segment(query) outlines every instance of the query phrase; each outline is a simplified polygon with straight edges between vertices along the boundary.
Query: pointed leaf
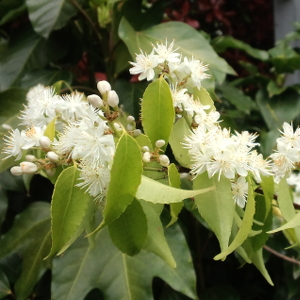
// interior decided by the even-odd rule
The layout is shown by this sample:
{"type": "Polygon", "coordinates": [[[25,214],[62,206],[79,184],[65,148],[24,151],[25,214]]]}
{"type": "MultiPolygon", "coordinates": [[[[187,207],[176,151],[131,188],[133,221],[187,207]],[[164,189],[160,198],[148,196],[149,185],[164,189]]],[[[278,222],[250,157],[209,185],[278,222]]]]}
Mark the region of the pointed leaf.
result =
{"type": "Polygon", "coordinates": [[[248,183],[248,198],[246,208],[241,226],[238,232],[233,241],[229,246],[228,248],[222,250],[222,252],[214,257],[215,260],[224,259],[238,247],[246,240],[251,230],[253,222],[253,219],[255,211],[255,205],[253,188],[251,184],[251,180],[248,175],[247,179],[248,183]]]}
{"type": "Polygon", "coordinates": [[[51,212],[52,224],[51,229],[52,243],[52,247],[48,257],[58,253],[63,249],[65,250],[70,241],[74,238],[74,235],[79,235],[77,231],[83,221],[88,209],[91,200],[89,194],[84,192],[85,191],[75,186],[78,178],[79,172],[76,167],[69,167],[63,171],[59,176],[56,183],[53,194],[51,208],[51,212]]]}
{"type": "Polygon", "coordinates": [[[139,201],[134,199],[132,202],[121,215],[118,219],[109,224],[108,227],[109,233],[112,240],[115,245],[121,251],[131,256],[135,255],[140,252],[146,240],[147,234],[147,220],[144,212],[139,201]]]}
{"type": "Polygon", "coordinates": [[[126,208],[133,200],[139,185],[140,185],[142,172],[142,161],[140,147],[134,138],[125,133],[120,139],[117,146],[111,171],[111,176],[107,196],[106,205],[103,214],[105,224],[108,224],[119,218],[120,215],[124,212],[126,208]]]}
{"type": "Polygon", "coordinates": [[[213,186],[209,186],[205,188],[196,190],[184,190],[171,187],[144,176],[142,176],[142,181],[140,185],[136,194],[136,198],[140,199],[157,204],[164,204],[177,203],[182,201],[185,199],[196,196],[196,195],[201,194],[208,193],[216,188],[213,186]]]}
{"type": "Polygon", "coordinates": [[[152,143],[153,149],[155,146],[155,142],[160,139],[166,140],[166,144],[162,148],[162,150],[166,148],[173,125],[174,121],[175,114],[173,104],[173,100],[170,88],[166,81],[161,76],[160,78],[151,83],[146,89],[143,95],[141,117],[142,115],[142,122],[145,133],[148,136],[152,143]]]}
{"type": "Polygon", "coordinates": [[[205,194],[196,196],[195,198],[195,202],[201,215],[218,238],[220,244],[221,250],[225,249],[228,245],[229,239],[231,234],[232,222],[233,224],[234,209],[235,205],[232,197],[231,186],[230,180],[223,176],[222,175],[220,181],[218,181],[218,175],[211,178],[208,178],[207,172],[199,175],[194,179],[193,183],[194,189],[202,188],[206,188],[213,185],[215,189],[205,194]]]}
{"type": "Polygon", "coordinates": [[[4,298],[8,295],[12,294],[12,292],[9,285],[9,282],[4,272],[0,269],[0,299],[4,298]]]}
{"type": "Polygon", "coordinates": [[[52,141],[54,140],[55,134],[55,126],[57,118],[56,116],[47,126],[44,132],[44,136],[46,136],[52,141]]]}

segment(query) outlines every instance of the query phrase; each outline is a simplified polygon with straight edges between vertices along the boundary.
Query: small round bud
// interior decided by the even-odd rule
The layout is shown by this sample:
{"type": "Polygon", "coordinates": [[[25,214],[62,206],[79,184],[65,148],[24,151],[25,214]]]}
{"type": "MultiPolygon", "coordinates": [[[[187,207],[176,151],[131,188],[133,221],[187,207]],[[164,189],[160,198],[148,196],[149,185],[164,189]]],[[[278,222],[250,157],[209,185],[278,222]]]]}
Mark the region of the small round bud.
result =
{"type": "Polygon", "coordinates": [[[122,129],[123,128],[119,125],[121,124],[115,123],[114,122],[114,126],[117,131],[121,131],[122,129]]]}
{"type": "Polygon", "coordinates": [[[47,175],[50,176],[51,176],[55,175],[56,169],[54,168],[50,169],[47,169],[45,170],[47,175]]]}
{"type": "Polygon", "coordinates": [[[164,155],[160,155],[159,158],[160,164],[165,167],[168,167],[170,163],[170,161],[168,157],[169,156],[164,155]]]}
{"type": "Polygon", "coordinates": [[[117,94],[114,90],[112,90],[108,92],[107,102],[109,105],[109,106],[113,107],[117,107],[119,103],[119,98],[117,94]]]}
{"type": "Polygon", "coordinates": [[[148,146],[144,146],[141,148],[143,152],[150,152],[150,150],[148,146]]]}
{"type": "Polygon", "coordinates": [[[111,91],[111,86],[108,81],[102,80],[104,81],[100,81],[97,83],[97,87],[102,96],[110,91],[111,91]]]}
{"type": "Polygon", "coordinates": [[[12,130],[12,127],[10,125],[4,123],[0,126],[4,129],[7,130],[12,130]]]}
{"type": "Polygon", "coordinates": [[[200,116],[199,115],[195,115],[194,119],[195,123],[199,125],[200,123],[201,125],[201,121],[202,121],[200,116]]]}
{"type": "Polygon", "coordinates": [[[100,96],[99,96],[95,94],[90,94],[92,95],[87,96],[87,99],[90,104],[95,107],[99,108],[103,107],[103,101],[100,96]]]}
{"type": "Polygon", "coordinates": [[[160,148],[165,145],[165,141],[161,139],[159,140],[157,140],[155,144],[156,147],[159,148],[160,148]]]}
{"type": "Polygon", "coordinates": [[[37,158],[33,155],[26,155],[25,157],[26,161],[31,162],[32,162],[37,158]]]}
{"type": "Polygon", "coordinates": [[[55,152],[51,151],[49,151],[46,155],[46,156],[50,161],[55,163],[59,162],[59,157],[55,152]]]}
{"type": "Polygon", "coordinates": [[[31,162],[29,162],[25,161],[25,162],[20,163],[20,166],[23,172],[23,173],[28,174],[32,174],[36,173],[38,169],[37,165],[31,162]]]}
{"type": "Polygon", "coordinates": [[[130,124],[131,123],[135,121],[135,118],[132,116],[130,114],[127,118],[127,120],[130,124]]]}
{"type": "Polygon", "coordinates": [[[134,130],[135,127],[133,125],[127,124],[126,128],[129,132],[130,131],[134,130]]]}
{"type": "Polygon", "coordinates": [[[15,166],[11,168],[10,171],[12,175],[18,176],[23,174],[22,168],[19,166],[15,166]]]}
{"type": "Polygon", "coordinates": [[[189,174],[191,173],[183,172],[181,173],[180,174],[180,178],[183,179],[190,179],[193,177],[189,174]]]}
{"type": "Polygon", "coordinates": [[[39,140],[40,145],[42,148],[49,149],[51,145],[51,140],[46,136],[42,136],[39,140]]]}
{"type": "Polygon", "coordinates": [[[151,153],[149,152],[145,152],[144,154],[143,152],[142,159],[143,161],[147,163],[150,162],[151,158],[151,153]]]}
{"type": "Polygon", "coordinates": [[[136,137],[140,136],[141,134],[141,130],[139,129],[135,129],[133,132],[133,136],[136,137]]]}

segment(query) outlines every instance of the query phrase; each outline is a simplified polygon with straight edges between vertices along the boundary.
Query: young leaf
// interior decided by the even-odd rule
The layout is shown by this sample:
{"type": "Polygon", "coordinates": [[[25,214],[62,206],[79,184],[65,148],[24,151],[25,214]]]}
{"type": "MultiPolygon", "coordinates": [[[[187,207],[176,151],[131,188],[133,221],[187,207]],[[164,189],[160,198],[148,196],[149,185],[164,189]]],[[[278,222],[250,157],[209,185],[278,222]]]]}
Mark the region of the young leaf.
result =
{"type": "Polygon", "coordinates": [[[50,252],[47,257],[47,258],[55,254],[60,253],[70,244],[70,240],[74,240],[74,235],[78,237],[78,229],[82,224],[85,219],[91,199],[88,193],[78,187],[75,186],[78,178],[79,172],[76,167],[69,167],[63,171],[59,176],[56,183],[53,194],[51,208],[51,212],[52,224],[51,228],[52,242],[52,247],[50,252]]]}
{"type": "Polygon", "coordinates": [[[111,171],[111,176],[107,196],[105,208],[103,212],[104,221],[106,225],[119,218],[126,208],[133,200],[141,181],[142,169],[142,160],[140,147],[134,138],[125,133],[124,133],[118,142],[117,146],[111,171]]]}
{"type": "Polygon", "coordinates": [[[155,142],[160,139],[166,140],[166,144],[162,147],[163,151],[166,148],[173,125],[175,113],[174,112],[173,101],[169,85],[166,82],[161,76],[160,78],[151,83],[146,89],[143,96],[141,112],[142,118],[143,127],[146,135],[148,136],[152,143],[152,146],[155,147],[155,142]]]}
{"type": "Polygon", "coordinates": [[[121,215],[120,217],[108,225],[109,234],[113,242],[118,249],[123,252],[131,256],[135,255],[140,252],[146,240],[147,234],[147,220],[145,214],[141,205],[138,201],[134,199],[131,203],[121,215]]]}
{"type": "Polygon", "coordinates": [[[194,189],[205,188],[211,186],[215,187],[215,189],[205,194],[196,196],[195,198],[195,202],[201,215],[218,238],[220,245],[222,251],[227,248],[229,240],[231,234],[232,222],[233,224],[234,209],[235,205],[232,197],[231,186],[230,180],[223,176],[222,175],[220,181],[218,181],[218,177],[216,174],[213,178],[209,178],[206,172],[199,175],[194,179],[193,184],[194,189]]]}
{"type": "Polygon", "coordinates": [[[200,194],[208,193],[216,188],[213,186],[209,186],[205,188],[196,190],[184,190],[171,187],[144,176],[142,176],[142,181],[140,185],[136,194],[136,198],[140,199],[157,204],[164,204],[177,203],[182,201],[187,198],[193,197],[200,194]]]}
{"type": "Polygon", "coordinates": [[[232,243],[230,244],[228,248],[222,250],[222,252],[214,257],[215,260],[224,259],[238,247],[246,240],[250,232],[252,227],[255,210],[254,194],[253,189],[251,182],[251,178],[247,177],[248,185],[248,198],[246,207],[242,223],[240,228],[232,243]]]}

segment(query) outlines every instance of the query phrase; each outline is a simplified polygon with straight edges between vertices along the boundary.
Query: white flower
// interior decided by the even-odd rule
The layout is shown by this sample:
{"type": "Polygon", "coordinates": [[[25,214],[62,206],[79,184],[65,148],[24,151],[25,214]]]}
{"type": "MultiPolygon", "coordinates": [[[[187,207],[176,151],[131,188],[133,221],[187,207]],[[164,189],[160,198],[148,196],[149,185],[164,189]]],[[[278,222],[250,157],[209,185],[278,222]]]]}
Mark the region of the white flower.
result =
{"type": "Polygon", "coordinates": [[[245,179],[245,177],[239,177],[236,182],[231,183],[233,198],[238,205],[242,208],[244,208],[246,201],[246,200],[248,193],[248,184],[245,179]]]}
{"type": "Polygon", "coordinates": [[[187,103],[190,97],[189,94],[185,93],[187,92],[187,89],[184,88],[178,89],[176,83],[175,85],[171,84],[170,87],[173,100],[174,107],[177,107],[182,110],[184,106],[184,109],[187,105],[187,103]]]}
{"type": "Polygon", "coordinates": [[[4,149],[3,148],[3,153],[8,154],[8,156],[4,158],[6,159],[12,156],[16,156],[16,160],[19,160],[22,156],[22,150],[25,143],[25,136],[24,131],[20,132],[19,129],[15,129],[15,130],[10,131],[10,136],[6,136],[4,137],[4,141],[6,145],[4,149]]]}
{"type": "Polygon", "coordinates": [[[165,61],[173,63],[176,63],[180,61],[180,57],[179,59],[180,54],[174,52],[179,49],[177,48],[174,50],[173,51],[174,41],[168,46],[167,41],[166,41],[165,45],[161,43],[162,44],[158,44],[158,42],[156,47],[154,47],[154,51],[158,54],[158,61],[159,63],[163,63],[165,61]]]}
{"type": "Polygon", "coordinates": [[[270,156],[272,159],[273,160],[272,171],[274,175],[274,181],[275,183],[279,183],[282,178],[287,174],[294,168],[294,163],[283,153],[281,153],[277,152],[279,153],[274,153],[271,155],[270,156]]]}
{"type": "Polygon", "coordinates": [[[297,148],[298,151],[300,151],[300,128],[298,127],[294,133],[294,131],[292,125],[291,123],[291,125],[285,122],[283,125],[283,131],[279,131],[281,132],[283,136],[277,139],[277,143],[286,145],[286,147],[291,148],[297,148]]]}
{"type": "Polygon", "coordinates": [[[151,53],[148,55],[143,53],[142,49],[141,51],[140,49],[141,53],[136,56],[136,62],[129,62],[134,66],[129,70],[130,74],[140,74],[138,78],[140,80],[147,78],[148,82],[149,81],[153,79],[155,75],[154,68],[158,66],[159,61],[158,60],[158,56],[154,54],[154,48],[151,53]]]}
{"type": "Polygon", "coordinates": [[[44,136],[45,126],[41,127],[43,128],[36,126],[32,126],[31,128],[25,131],[24,140],[25,141],[23,146],[22,149],[27,149],[31,148],[35,146],[40,146],[40,139],[44,136]]]}

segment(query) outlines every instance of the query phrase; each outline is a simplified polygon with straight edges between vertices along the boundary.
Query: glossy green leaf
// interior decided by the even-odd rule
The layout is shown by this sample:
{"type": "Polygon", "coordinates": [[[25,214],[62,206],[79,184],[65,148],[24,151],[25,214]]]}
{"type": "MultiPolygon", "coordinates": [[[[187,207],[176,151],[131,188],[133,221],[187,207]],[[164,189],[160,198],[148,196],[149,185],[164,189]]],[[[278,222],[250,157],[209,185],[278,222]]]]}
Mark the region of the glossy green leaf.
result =
{"type": "Polygon", "coordinates": [[[37,1],[33,0],[26,0],[26,4],[28,9],[29,14],[29,18],[33,27],[36,32],[47,39],[51,31],[59,29],[66,25],[66,24],[72,16],[76,14],[77,9],[70,1],[64,0],[51,0],[53,1],[41,0],[37,1]]]}
{"type": "Polygon", "coordinates": [[[253,219],[255,211],[255,205],[253,188],[251,183],[251,179],[249,177],[247,178],[248,184],[248,198],[245,211],[240,229],[232,242],[227,248],[222,250],[222,252],[214,257],[215,260],[224,259],[238,247],[246,240],[251,230],[253,222],[253,219]]]}
{"type": "Polygon", "coordinates": [[[191,134],[191,130],[185,119],[186,118],[180,118],[175,124],[171,133],[169,141],[171,147],[173,151],[174,156],[181,166],[188,168],[190,168],[192,163],[190,157],[188,153],[188,149],[184,148],[182,144],[184,141],[185,137],[189,136],[191,134]]]}
{"type": "Polygon", "coordinates": [[[18,18],[18,17],[26,12],[26,7],[24,1],[25,0],[2,0],[0,3],[0,26],[18,18]]]}
{"type": "Polygon", "coordinates": [[[164,234],[164,229],[161,222],[160,217],[161,213],[163,209],[163,205],[159,204],[148,203],[144,201],[141,201],[141,204],[146,215],[148,223],[148,235],[144,247],[145,250],[153,253],[165,261],[170,267],[175,268],[176,266],[176,262],[174,258],[164,234]]]}
{"type": "Polygon", "coordinates": [[[155,147],[155,142],[160,139],[166,140],[166,144],[161,149],[165,149],[169,140],[170,133],[171,133],[174,121],[175,114],[173,104],[173,100],[170,88],[166,81],[161,77],[160,78],[151,83],[146,89],[143,95],[141,117],[142,115],[142,122],[145,134],[148,136],[152,143],[153,147],[155,147]]]}
{"type": "Polygon", "coordinates": [[[216,174],[213,178],[209,178],[206,172],[199,175],[193,180],[193,189],[201,189],[213,186],[216,188],[209,192],[195,197],[195,203],[197,206],[200,214],[207,223],[211,229],[216,235],[219,241],[220,246],[222,251],[227,248],[229,240],[231,234],[232,222],[233,224],[234,209],[235,205],[233,199],[230,180],[223,176],[222,175],[220,181],[218,181],[218,177],[216,174]]]}
{"type": "Polygon", "coordinates": [[[185,199],[193,197],[200,194],[204,194],[210,192],[216,188],[211,185],[206,187],[202,189],[192,190],[184,190],[167,186],[147,177],[143,176],[142,181],[140,185],[136,194],[136,198],[144,200],[148,202],[151,202],[155,204],[164,204],[177,203],[182,201],[185,199]]]}
{"type": "Polygon", "coordinates": [[[82,300],[91,289],[95,288],[99,288],[106,300],[113,300],[117,299],[130,300],[153,300],[152,291],[152,277],[159,276],[173,288],[188,296],[193,299],[196,299],[195,288],[195,276],[188,248],[183,234],[178,226],[173,226],[167,229],[168,242],[172,246],[172,250],[177,262],[177,269],[172,269],[159,258],[149,252],[143,251],[137,255],[132,257],[122,253],[113,245],[106,229],[104,229],[96,234],[96,246],[94,250],[90,249],[86,240],[82,239],[78,239],[68,250],[65,255],[59,258],[55,258],[53,264],[52,287],[52,300],[82,300]]]}
{"type": "Polygon", "coordinates": [[[16,298],[19,300],[26,300],[34,286],[46,269],[50,268],[50,261],[42,260],[48,252],[51,244],[50,233],[50,208],[48,203],[44,202],[36,202],[31,205],[15,219],[13,226],[0,240],[0,258],[11,254],[12,253],[17,252],[23,257],[22,266],[22,272],[15,285],[16,298]]]}
{"type": "Polygon", "coordinates": [[[144,146],[147,146],[150,150],[151,151],[153,150],[152,145],[150,140],[147,135],[142,134],[135,138],[135,139],[141,148],[144,146]]]}
{"type": "Polygon", "coordinates": [[[0,269],[0,299],[4,298],[9,295],[13,293],[12,292],[9,285],[9,282],[4,272],[0,269]]]}
{"type": "Polygon", "coordinates": [[[44,132],[44,136],[46,136],[52,141],[54,141],[55,133],[55,128],[56,130],[55,124],[56,126],[57,117],[55,117],[47,126],[44,132]]]}
{"type": "MultiPolygon", "coordinates": [[[[180,188],[181,184],[180,177],[180,175],[175,165],[175,164],[172,163],[168,168],[168,175],[169,185],[176,188],[180,188]]],[[[171,203],[170,206],[171,221],[169,222],[168,226],[170,226],[177,221],[179,213],[180,213],[184,205],[183,201],[178,203],[171,203]]]]}
{"type": "Polygon", "coordinates": [[[123,252],[131,256],[135,255],[140,252],[146,240],[147,234],[147,220],[145,214],[141,205],[138,201],[134,199],[121,215],[120,217],[108,225],[109,234],[113,242],[118,249],[123,252]]]}
{"type": "Polygon", "coordinates": [[[106,225],[119,218],[120,215],[124,212],[126,208],[133,200],[141,181],[142,169],[142,161],[140,148],[137,142],[128,134],[124,133],[118,142],[111,171],[111,176],[106,201],[106,205],[103,213],[104,221],[106,225]]]}
{"type": "Polygon", "coordinates": [[[51,229],[52,243],[52,247],[48,257],[60,253],[67,248],[72,240],[79,235],[77,231],[80,227],[85,219],[89,206],[89,202],[92,201],[88,193],[78,187],[74,186],[78,183],[79,172],[76,167],[70,167],[61,172],[56,182],[52,198],[51,211],[52,224],[51,229]]]}
{"type": "Polygon", "coordinates": [[[270,57],[267,51],[257,49],[253,48],[248,44],[236,39],[231,36],[222,36],[224,35],[216,37],[212,41],[212,45],[216,52],[220,53],[224,52],[228,48],[233,48],[243,50],[248,54],[255,58],[262,60],[266,60],[270,57]]]}
{"type": "Polygon", "coordinates": [[[169,42],[175,39],[175,48],[180,47],[179,51],[185,56],[191,58],[192,56],[197,57],[206,64],[208,64],[210,69],[213,74],[217,73],[222,76],[218,76],[220,82],[224,79],[225,73],[235,74],[234,70],[228,65],[226,61],[218,56],[209,43],[203,36],[203,35],[190,26],[182,22],[168,22],[160,24],[139,32],[136,32],[127,20],[124,17],[121,21],[119,28],[119,36],[124,41],[133,57],[135,57],[135,54],[140,52],[139,49],[143,49],[143,52],[150,53],[152,49],[151,43],[155,44],[157,42],[162,41],[164,42],[167,36],[169,42]]]}

